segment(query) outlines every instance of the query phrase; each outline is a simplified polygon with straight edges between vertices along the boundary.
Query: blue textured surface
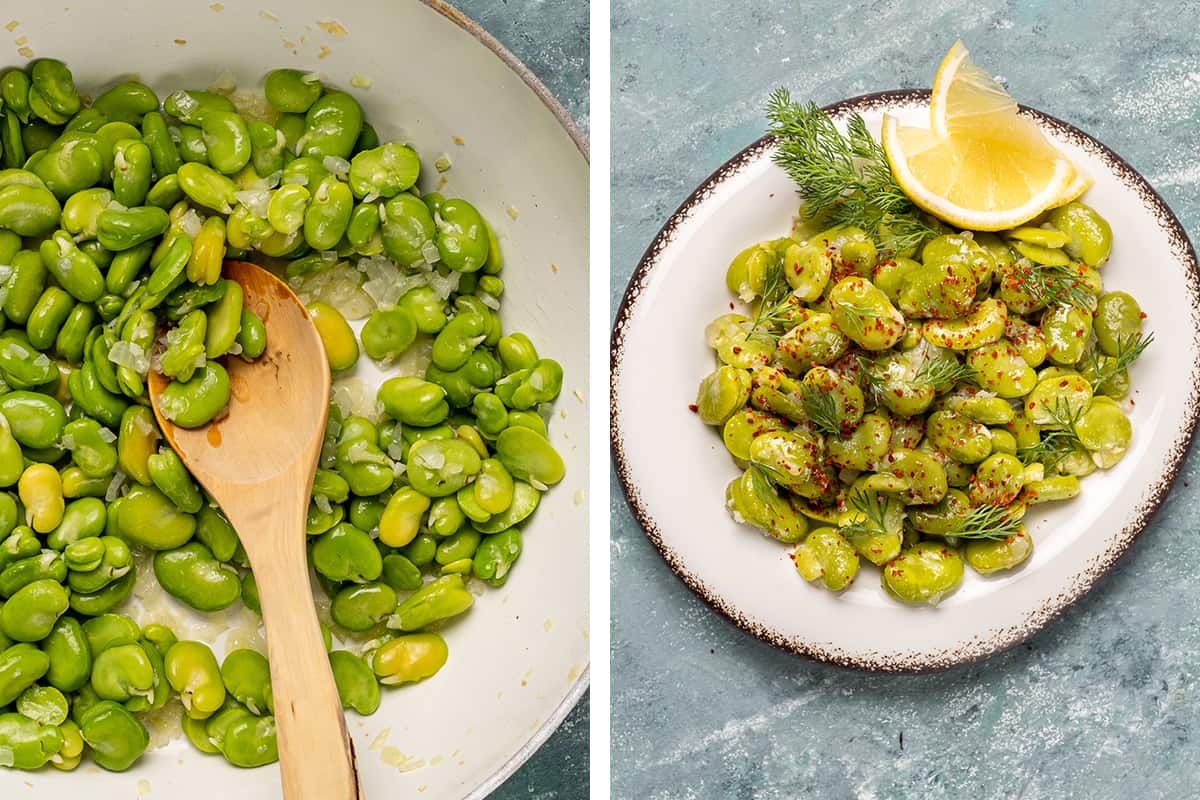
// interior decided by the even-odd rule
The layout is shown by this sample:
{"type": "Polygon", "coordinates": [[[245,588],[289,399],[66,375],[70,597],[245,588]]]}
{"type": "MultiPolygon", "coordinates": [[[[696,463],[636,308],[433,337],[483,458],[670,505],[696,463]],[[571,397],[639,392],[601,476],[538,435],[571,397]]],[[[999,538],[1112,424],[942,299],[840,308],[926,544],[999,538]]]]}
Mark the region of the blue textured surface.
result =
{"type": "MultiPolygon", "coordinates": [[[[922,800],[1071,798],[1181,800],[1200,796],[1200,593],[1193,560],[1199,517],[1194,488],[1199,465],[1194,454],[1162,511],[1110,575],[1063,617],[1022,646],[980,664],[926,677],[871,676],[806,661],[760,643],[720,618],[676,579],[634,522],[614,480],[612,517],[613,613],[612,646],[613,796],[623,798],[833,798],[837,800],[922,800]]],[[[1200,117],[1200,65],[1194,35],[1198,3],[1061,2],[946,0],[863,3],[848,11],[843,3],[617,0],[613,7],[613,313],[637,260],[669,214],[709,173],[763,132],[765,97],[778,84],[822,104],[870,91],[928,86],[940,57],[960,35],[978,62],[1003,77],[1017,98],[1077,125],[1111,146],[1154,184],[1194,236],[1200,231],[1200,168],[1196,132],[1200,117]]]]}
{"type": "MultiPolygon", "coordinates": [[[[589,6],[585,0],[451,0],[457,8],[479,23],[527,65],[569,112],[586,135],[589,122],[589,6]]],[[[588,737],[589,705],[587,695],[546,743],[504,784],[490,796],[495,800],[515,800],[519,798],[542,800],[579,800],[588,796],[589,762],[588,737]]]]}

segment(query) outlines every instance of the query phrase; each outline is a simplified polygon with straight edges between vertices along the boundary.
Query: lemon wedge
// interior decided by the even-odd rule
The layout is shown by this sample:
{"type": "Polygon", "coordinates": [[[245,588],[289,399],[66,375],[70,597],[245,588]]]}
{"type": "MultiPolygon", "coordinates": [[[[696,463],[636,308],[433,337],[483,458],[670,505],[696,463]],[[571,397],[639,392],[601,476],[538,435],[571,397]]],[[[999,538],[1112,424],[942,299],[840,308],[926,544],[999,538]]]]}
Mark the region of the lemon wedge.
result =
{"type": "Polygon", "coordinates": [[[1054,149],[1035,128],[1031,131],[1014,128],[1002,136],[951,135],[943,138],[926,129],[904,126],[892,115],[884,115],[882,143],[896,181],[917,206],[943,220],[961,228],[982,231],[1006,230],[1024,224],[1060,201],[1076,177],[1074,167],[1054,149]]]}
{"type": "Polygon", "coordinates": [[[929,129],[902,126],[894,116],[884,116],[882,143],[897,183],[918,207],[954,225],[980,231],[1003,230],[1019,226],[1049,208],[1078,197],[1090,184],[1045,136],[1035,122],[1019,115],[1017,104],[995,79],[971,61],[963,43],[955,42],[939,67],[932,92],[929,129]]]}

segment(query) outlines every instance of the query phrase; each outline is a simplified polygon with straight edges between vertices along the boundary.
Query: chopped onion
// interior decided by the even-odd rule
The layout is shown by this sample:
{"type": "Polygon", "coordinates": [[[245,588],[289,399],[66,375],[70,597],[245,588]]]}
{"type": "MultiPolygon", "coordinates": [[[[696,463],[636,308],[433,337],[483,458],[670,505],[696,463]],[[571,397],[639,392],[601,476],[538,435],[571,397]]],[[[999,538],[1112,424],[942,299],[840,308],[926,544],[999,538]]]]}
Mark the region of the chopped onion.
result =
{"type": "Polygon", "coordinates": [[[112,443],[118,439],[117,435],[107,428],[102,426],[99,430],[98,434],[99,438],[108,443],[112,443]]]}
{"type": "Polygon", "coordinates": [[[227,69],[220,72],[209,88],[209,91],[222,94],[232,94],[237,88],[237,82],[235,76],[227,69]]]}
{"type": "Polygon", "coordinates": [[[127,479],[125,472],[118,467],[113,476],[106,490],[105,497],[105,502],[111,502],[119,497],[122,489],[127,479]]]}
{"type": "Polygon", "coordinates": [[[547,491],[549,488],[547,485],[531,477],[530,476],[529,481],[530,485],[536,489],[543,492],[547,491]]]}
{"type": "Polygon", "coordinates": [[[437,263],[440,259],[440,253],[435,242],[431,240],[428,240],[422,244],[422,256],[426,262],[432,265],[437,263]]]}
{"type": "Polygon", "coordinates": [[[200,233],[203,223],[202,217],[193,209],[189,209],[179,220],[179,228],[190,236],[194,238],[200,233]]]}
{"type": "Polygon", "coordinates": [[[75,449],[76,444],[73,435],[65,432],[60,438],[60,444],[65,450],[72,451],[75,449]]]}
{"type": "Polygon", "coordinates": [[[266,219],[266,217],[271,198],[270,192],[265,189],[250,189],[241,191],[235,192],[235,199],[257,217],[266,219]]]}
{"type": "Polygon", "coordinates": [[[319,494],[312,497],[314,503],[323,514],[330,514],[332,510],[332,507],[329,500],[326,496],[319,494]]]}
{"type": "Polygon", "coordinates": [[[341,180],[345,180],[348,177],[350,169],[350,162],[344,158],[328,155],[322,159],[323,166],[331,173],[341,180]]]}
{"type": "Polygon", "coordinates": [[[499,299],[488,293],[481,293],[478,297],[483,304],[494,310],[499,310],[501,307],[501,303],[499,299]]]}
{"type": "Polygon", "coordinates": [[[144,377],[149,370],[149,358],[142,347],[132,342],[118,341],[110,348],[108,357],[111,362],[119,366],[123,366],[144,377]]]}

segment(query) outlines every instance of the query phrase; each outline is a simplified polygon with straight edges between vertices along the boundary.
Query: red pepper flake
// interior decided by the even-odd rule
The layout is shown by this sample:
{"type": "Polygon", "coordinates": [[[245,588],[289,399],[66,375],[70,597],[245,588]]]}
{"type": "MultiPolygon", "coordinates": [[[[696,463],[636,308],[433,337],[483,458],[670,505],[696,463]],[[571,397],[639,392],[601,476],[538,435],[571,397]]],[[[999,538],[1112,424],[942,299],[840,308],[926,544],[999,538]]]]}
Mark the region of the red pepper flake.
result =
{"type": "Polygon", "coordinates": [[[1141,319],[1144,319],[1148,317],[1147,313],[1143,311],[1139,315],[1141,319]]]}
{"type": "Polygon", "coordinates": [[[735,306],[733,302],[730,302],[729,305],[730,310],[734,310],[735,308],[735,306]]]}
{"type": "Polygon", "coordinates": [[[736,354],[740,354],[742,352],[742,348],[739,346],[735,346],[732,348],[732,352],[736,355],[736,354]]]}
{"type": "Polygon", "coordinates": [[[694,413],[698,413],[698,406],[695,404],[689,404],[688,407],[689,410],[694,413]]]}

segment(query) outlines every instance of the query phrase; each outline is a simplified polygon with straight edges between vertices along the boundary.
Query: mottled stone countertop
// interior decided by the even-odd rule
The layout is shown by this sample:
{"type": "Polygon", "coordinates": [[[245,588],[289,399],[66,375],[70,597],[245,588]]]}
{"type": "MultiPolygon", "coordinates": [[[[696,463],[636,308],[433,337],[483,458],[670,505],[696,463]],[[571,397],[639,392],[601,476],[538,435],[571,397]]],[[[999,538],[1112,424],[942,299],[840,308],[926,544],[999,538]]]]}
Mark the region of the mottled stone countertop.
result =
{"type": "MultiPolygon", "coordinates": [[[[800,659],[759,642],[716,615],[676,579],[631,517],[617,483],[613,483],[612,749],[614,798],[803,798],[861,800],[1015,799],[1184,800],[1200,796],[1200,583],[1196,579],[1200,512],[1196,500],[1199,461],[1193,456],[1158,517],[1088,596],[1030,641],[989,661],[939,674],[902,677],[863,674],[800,659]]],[[[939,58],[960,35],[978,61],[1003,78],[1018,99],[1079,126],[1113,148],[1152,182],[1196,238],[1200,233],[1200,64],[1196,2],[906,0],[855,4],[774,0],[616,0],[613,6],[613,313],[639,257],[665,219],[704,177],[763,132],[765,97],[779,84],[821,104],[870,91],[929,85],[939,58]]]]}
{"type": "MultiPolygon", "coordinates": [[[[589,10],[587,2],[571,0],[451,0],[453,5],[480,24],[525,63],[563,105],[586,135],[589,127],[589,10]]],[[[491,795],[492,800],[582,800],[588,796],[589,764],[589,704],[587,695],[546,743],[504,784],[491,795]]]]}

